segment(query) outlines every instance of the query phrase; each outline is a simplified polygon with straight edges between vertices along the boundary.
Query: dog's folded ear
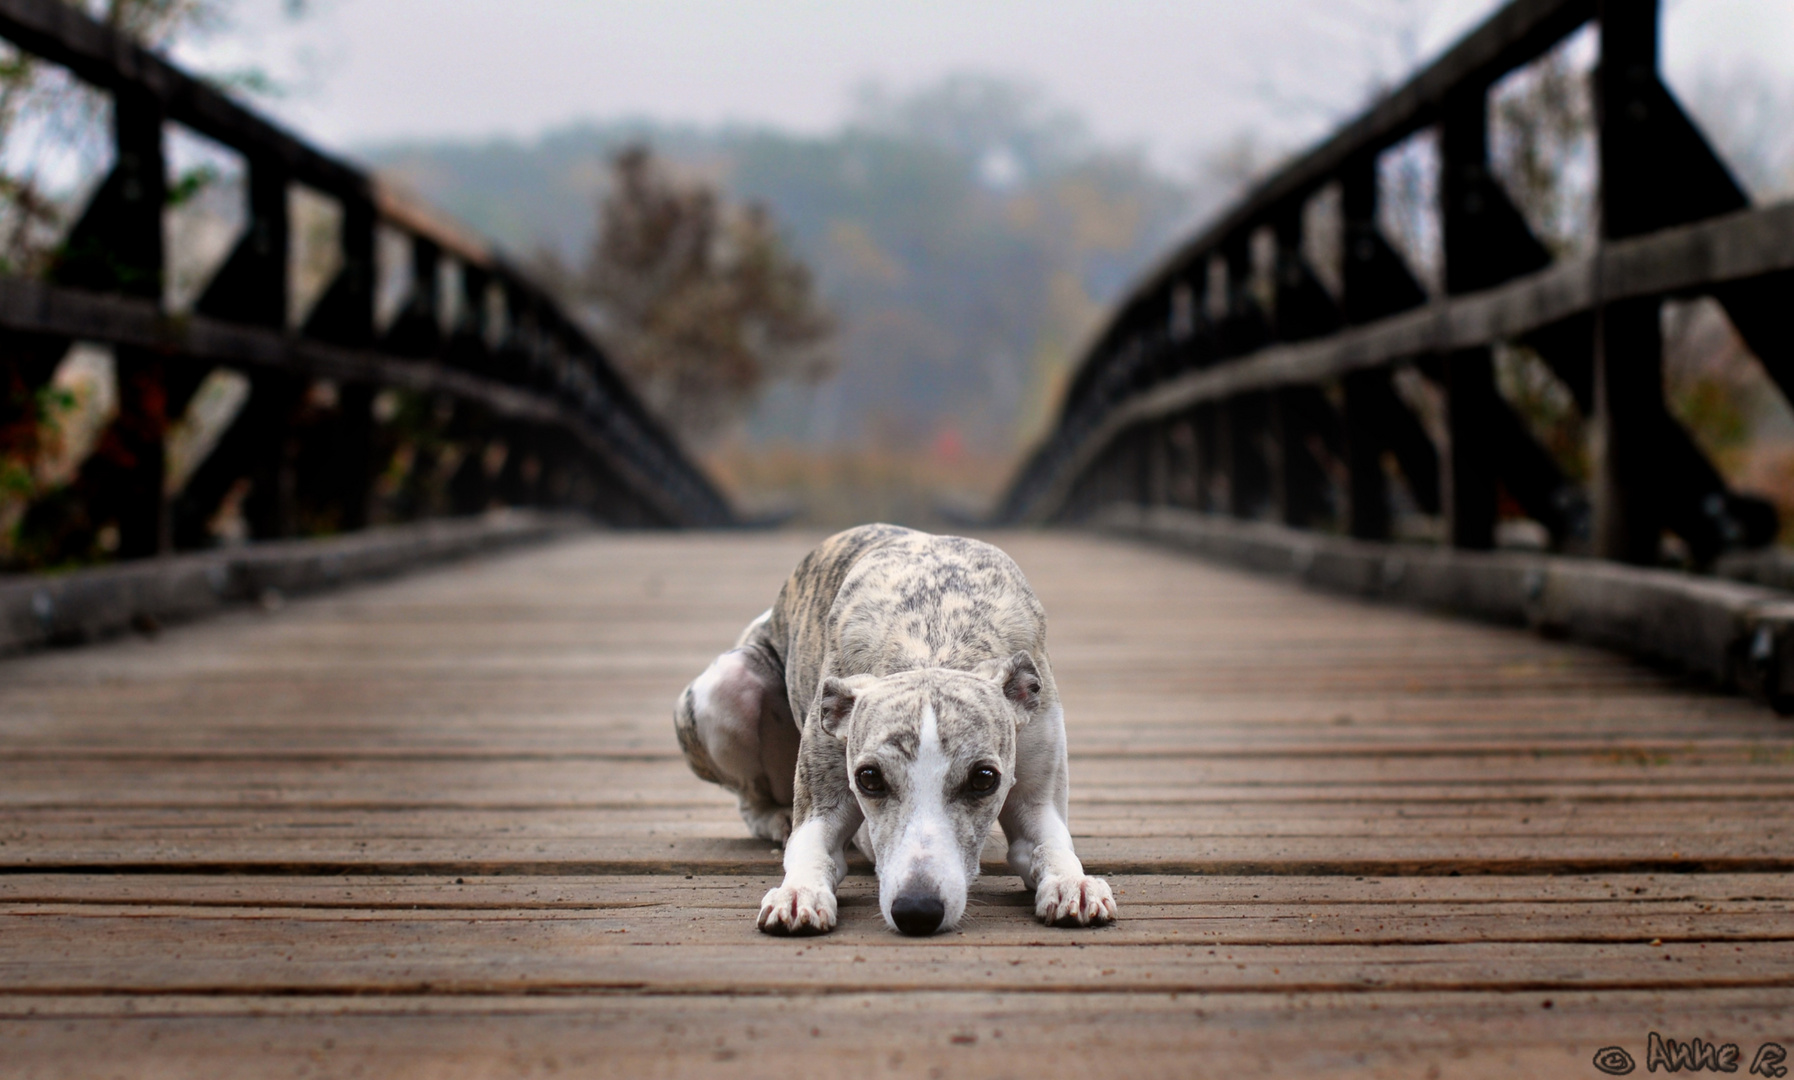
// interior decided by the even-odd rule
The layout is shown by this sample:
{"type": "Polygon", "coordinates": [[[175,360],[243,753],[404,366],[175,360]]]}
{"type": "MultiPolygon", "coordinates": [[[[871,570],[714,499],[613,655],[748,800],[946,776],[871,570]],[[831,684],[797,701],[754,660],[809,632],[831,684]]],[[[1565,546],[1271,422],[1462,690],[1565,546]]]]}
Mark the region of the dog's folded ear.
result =
{"type": "Polygon", "coordinates": [[[1001,665],[996,676],[1006,698],[1020,708],[1024,723],[1038,711],[1042,704],[1041,694],[1042,681],[1032,655],[1024,650],[1016,653],[1001,665]]]}
{"type": "Polygon", "coordinates": [[[823,731],[831,736],[839,737],[841,728],[851,714],[858,696],[869,682],[873,681],[871,676],[857,675],[845,679],[832,676],[825,679],[818,693],[817,702],[818,718],[823,731]]]}

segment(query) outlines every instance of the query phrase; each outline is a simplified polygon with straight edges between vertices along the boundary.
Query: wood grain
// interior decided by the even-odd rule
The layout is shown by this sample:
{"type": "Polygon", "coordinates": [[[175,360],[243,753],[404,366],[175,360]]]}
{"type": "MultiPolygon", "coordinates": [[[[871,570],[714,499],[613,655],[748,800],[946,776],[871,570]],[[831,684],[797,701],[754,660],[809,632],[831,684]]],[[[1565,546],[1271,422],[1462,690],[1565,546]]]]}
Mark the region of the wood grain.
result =
{"type": "Polygon", "coordinates": [[[21,1076],[307,1076],[782,1075],[828,1067],[895,1075],[1054,1075],[1127,1065],[1130,1076],[1590,1076],[1596,1049],[1622,1044],[1642,1062],[1646,1035],[1794,1044],[1794,727],[1755,707],[1608,654],[1527,635],[1338,599],[1121,542],[1052,533],[999,535],[1046,601],[1073,754],[1073,833],[1088,862],[1113,876],[1123,921],[1095,933],[1040,928],[993,845],[960,931],[918,942],[885,931],[863,863],[842,887],[842,928],[824,939],[769,939],[752,930],[753,909],[779,872],[776,852],[745,835],[729,797],[690,776],[671,737],[670,704],[684,683],[760,611],[815,537],[775,534],[604,536],[87,649],[29,656],[0,667],[0,1073],[21,1076]]]}

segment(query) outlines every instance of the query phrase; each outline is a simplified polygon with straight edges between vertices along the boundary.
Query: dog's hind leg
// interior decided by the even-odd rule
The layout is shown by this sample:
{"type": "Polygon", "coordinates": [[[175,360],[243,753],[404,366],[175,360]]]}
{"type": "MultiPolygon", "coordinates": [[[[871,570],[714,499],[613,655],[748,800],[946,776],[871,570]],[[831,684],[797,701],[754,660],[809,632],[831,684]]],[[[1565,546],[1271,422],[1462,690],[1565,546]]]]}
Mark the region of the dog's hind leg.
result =
{"type": "Polygon", "coordinates": [[[800,735],[790,713],[782,671],[772,653],[757,640],[757,632],[766,622],[765,614],[747,628],[738,647],[722,654],[684,690],[675,708],[675,728],[681,747],[694,773],[737,794],[742,816],[753,836],[783,844],[791,830],[792,787],[800,735]]]}

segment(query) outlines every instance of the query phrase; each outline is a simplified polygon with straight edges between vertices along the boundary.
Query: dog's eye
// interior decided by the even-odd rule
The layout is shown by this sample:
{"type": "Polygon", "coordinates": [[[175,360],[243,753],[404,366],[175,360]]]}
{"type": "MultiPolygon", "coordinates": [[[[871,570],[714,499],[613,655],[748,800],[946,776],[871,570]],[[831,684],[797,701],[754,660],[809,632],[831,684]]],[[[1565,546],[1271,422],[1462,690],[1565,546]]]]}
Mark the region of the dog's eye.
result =
{"type": "Polygon", "coordinates": [[[996,769],[988,766],[979,766],[971,771],[967,783],[968,788],[973,792],[979,794],[987,794],[993,791],[998,787],[1000,780],[1000,775],[996,769]]]}
{"type": "Polygon", "coordinates": [[[881,770],[875,766],[867,765],[858,769],[855,774],[856,785],[862,794],[875,797],[884,795],[887,791],[886,783],[881,770]]]}

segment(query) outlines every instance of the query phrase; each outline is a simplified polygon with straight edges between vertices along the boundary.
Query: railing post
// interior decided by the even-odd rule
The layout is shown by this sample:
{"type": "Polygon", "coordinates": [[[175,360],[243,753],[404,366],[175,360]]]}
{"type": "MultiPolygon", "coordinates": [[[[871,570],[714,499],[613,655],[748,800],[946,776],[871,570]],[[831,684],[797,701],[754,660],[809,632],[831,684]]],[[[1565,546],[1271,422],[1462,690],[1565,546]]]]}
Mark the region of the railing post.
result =
{"type": "Polygon", "coordinates": [[[1444,358],[1444,367],[1449,435],[1444,502],[1451,544],[1456,547],[1477,550],[1493,548],[1499,496],[1495,455],[1495,412],[1498,404],[1490,353],[1486,348],[1456,351],[1444,358]]]}
{"type": "MultiPolygon", "coordinates": [[[[496,350],[493,365],[496,377],[514,386],[542,386],[546,384],[543,374],[544,365],[538,355],[539,341],[534,332],[535,316],[529,309],[530,301],[516,282],[506,276],[500,278],[505,304],[505,337],[496,350]]],[[[541,500],[540,485],[542,466],[539,448],[542,442],[533,424],[514,423],[507,429],[507,455],[499,476],[494,480],[494,490],[501,501],[510,506],[534,505],[541,500]]]]}
{"type": "MultiPolygon", "coordinates": [[[[1389,537],[1390,523],[1387,483],[1381,460],[1383,449],[1382,426],[1373,382],[1387,383],[1388,373],[1378,370],[1359,370],[1343,376],[1342,390],[1348,478],[1347,513],[1349,535],[1360,539],[1381,540],[1389,537]]],[[[1378,283],[1386,277],[1376,260],[1383,243],[1376,221],[1377,181],[1374,156],[1365,155],[1347,164],[1340,178],[1342,315],[1347,323],[1367,322],[1383,304],[1378,283]]]]}
{"type": "MultiPolygon", "coordinates": [[[[292,422],[306,392],[308,380],[283,371],[251,369],[249,398],[171,506],[173,542],[184,549],[205,545],[207,522],[233,485],[247,476],[252,486],[242,508],[251,535],[257,539],[290,535],[297,531],[296,478],[293,468],[292,422]]],[[[195,306],[200,315],[282,331],[287,321],[290,228],[288,206],[289,178],[282,164],[268,156],[253,156],[248,161],[247,221],[244,235],[195,306]]],[[[196,369],[180,400],[171,395],[171,409],[183,409],[200,376],[196,369]]]]}
{"type": "Polygon", "coordinates": [[[1305,524],[1299,481],[1296,476],[1298,463],[1305,452],[1300,446],[1299,422],[1292,412],[1288,389],[1279,389],[1266,394],[1266,427],[1262,444],[1267,450],[1270,498],[1275,520],[1284,524],[1299,527],[1305,524]]]}
{"type": "Polygon", "coordinates": [[[1278,217],[1274,229],[1276,244],[1275,297],[1273,323],[1275,335],[1279,340],[1292,341],[1321,336],[1337,330],[1342,322],[1339,307],[1313,272],[1303,251],[1303,222],[1300,203],[1296,203],[1278,217]]]}
{"type": "Polygon", "coordinates": [[[1214,420],[1211,425],[1213,453],[1209,457],[1212,480],[1209,490],[1212,512],[1238,516],[1243,512],[1240,496],[1236,487],[1236,469],[1235,460],[1238,441],[1236,434],[1236,399],[1229,398],[1214,402],[1209,406],[1214,420]]]}
{"type": "Polygon", "coordinates": [[[332,343],[363,349],[373,344],[377,272],[375,255],[377,215],[373,202],[363,196],[344,196],[341,202],[342,220],[339,240],[341,264],[337,274],[308,315],[302,331],[305,336],[332,343]]]}
{"type": "MultiPolygon", "coordinates": [[[[537,446],[541,467],[540,478],[536,487],[539,500],[546,505],[564,507],[571,505],[572,495],[571,474],[579,449],[570,437],[552,432],[541,432],[537,446]]],[[[573,362],[545,326],[538,324],[535,335],[535,355],[539,358],[541,377],[547,385],[546,390],[565,401],[567,397],[564,374],[573,362]]]]}
{"type": "Polygon", "coordinates": [[[1666,420],[1662,396],[1662,342],[1657,299],[1608,304],[1597,312],[1595,342],[1595,416],[1593,446],[1593,550],[1600,557],[1647,565],[1657,562],[1665,520],[1660,495],[1665,479],[1657,459],[1666,420]]]}
{"type": "Polygon", "coordinates": [[[1270,431],[1270,394],[1265,391],[1251,391],[1231,398],[1226,404],[1230,441],[1228,457],[1230,468],[1229,480],[1230,510],[1234,517],[1245,519],[1256,517],[1275,496],[1272,486],[1274,474],[1266,452],[1270,431]]]}
{"type": "Polygon", "coordinates": [[[410,256],[410,291],[401,309],[387,330],[383,344],[385,350],[401,356],[417,358],[437,358],[442,350],[442,330],[439,319],[439,272],[442,251],[437,243],[422,236],[411,236],[409,240],[410,256]]]}
{"type": "MultiPolygon", "coordinates": [[[[1228,498],[1227,513],[1242,519],[1255,516],[1267,500],[1273,497],[1271,472],[1264,457],[1269,414],[1265,393],[1256,391],[1231,397],[1220,403],[1217,410],[1223,419],[1222,451],[1228,498]]],[[[1249,353],[1269,341],[1269,325],[1263,310],[1252,292],[1251,232],[1243,231],[1223,242],[1221,253],[1225,268],[1227,310],[1219,328],[1220,356],[1225,359],[1249,353]]]]}
{"type": "MultiPolygon", "coordinates": [[[[1662,348],[1659,301],[1648,299],[1606,305],[1595,312],[1593,469],[1593,549],[1598,556],[1645,565],[1658,561],[1663,523],[1660,482],[1653,459],[1666,417],[1662,395],[1662,348]]],[[[1603,239],[1619,239],[1653,227],[1661,215],[1654,207],[1654,176],[1640,170],[1651,165],[1650,139],[1657,77],[1658,13],[1656,0],[1601,0],[1599,4],[1601,58],[1596,78],[1601,176],[1601,228],[1603,239]]]]}
{"type": "Polygon", "coordinates": [[[1164,421],[1156,421],[1143,426],[1143,504],[1155,507],[1168,505],[1171,500],[1171,466],[1170,425],[1164,421]]]}
{"type": "Polygon", "coordinates": [[[1193,467],[1195,491],[1193,508],[1199,511],[1213,513],[1226,509],[1216,492],[1220,477],[1227,475],[1222,460],[1226,435],[1223,429],[1225,412],[1212,401],[1198,406],[1192,413],[1192,424],[1194,440],[1193,467]]]}
{"type": "MultiPolygon", "coordinates": [[[[419,235],[409,236],[410,292],[381,342],[384,350],[410,359],[440,359],[443,341],[439,307],[441,248],[435,241],[419,235]]],[[[424,438],[413,443],[410,463],[394,495],[391,511],[402,521],[433,515],[440,492],[436,474],[439,457],[436,441],[453,417],[453,402],[433,396],[421,402],[415,418],[424,430],[424,438]]]]}
{"type": "Polygon", "coordinates": [[[1365,154],[1347,163],[1341,171],[1342,257],[1342,314],[1347,324],[1358,325],[1426,303],[1427,295],[1401,258],[1384,237],[1377,221],[1378,191],[1375,155],[1365,154]]]}
{"type": "MultiPolygon", "coordinates": [[[[1350,481],[1348,523],[1351,535],[1365,539],[1387,539],[1391,529],[1389,494],[1381,457],[1385,449],[1394,452],[1418,506],[1430,513],[1441,509],[1436,449],[1424,430],[1395,393],[1388,369],[1351,372],[1343,380],[1347,468],[1350,481]]],[[[1386,240],[1377,221],[1378,191],[1375,156],[1366,153],[1347,163],[1340,176],[1343,245],[1341,310],[1346,324],[1362,324],[1424,303],[1427,295],[1399,255],[1386,240]]]]}
{"type": "Polygon", "coordinates": [[[196,303],[196,313],[247,324],[284,330],[287,317],[290,229],[288,199],[290,179],[283,165],[269,155],[248,156],[245,229],[242,237],[196,303]]]}
{"type": "MultiPolygon", "coordinates": [[[[1293,527],[1307,527],[1323,514],[1328,500],[1329,482],[1310,443],[1323,419],[1331,426],[1331,404],[1311,388],[1291,387],[1274,392],[1271,402],[1271,425],[1276,474],[1274,485],[1280,520],[1293,527]]],[[[1303,252],[1302,203],[1294,202],[1277,217],[1273,230],[1276,243],[1275,296],[1272,326],[1277,340],[1292,341],[1322,336],[1338,329],[1342,322],[1338,306],[1314,274],[1303,252]]]]}
{"type": "MultiPolygon", "coordinates": [[[[463,441],[466,451],[449,483],[450,508],[454,514],[472,514],[485,510],[493,498],[492,477],[488,474],[486,459],[495,439],[495,427],[486,411],[462,401],[457,404],[453,432],[463,441]]],[[[450,339],[447,355],[450,363],[482,375],[493,376],[495,367],[487,340],[488,322],[486,300],[490,276],[485,270],[462,261],[461,266],[461,315],[450,339]]]]}
{"type": "MultiPolygon", "coordinates": [[[[373,477],[385,463],[375,460],[373,403],[377,387],[367,383],[345,383],[338,388],[338,430],[313,470],[300,472],[297,485],[316,499],[320,514],[346,532],[367,525],[373,477]]],[[[308,337],[362,349],[373,344],[377,273],[375,258],[377,215],[373,202],[362,195],[343,196],[340,242],[342,266],[308,317],[302,332],[308,337]]]]}
{"type": "Polygon", "coordinates": [[[1141,459],[1142,428],[1136,427],[1120,435],[1112,444],[1106,462],[1104,487],[1098,508],[1118,503],[1139,505],[1144,502],[1142,488],[1145,475],[1141,459]]]}
{"type": "Polygon", "coordinates": [[[1323,457],[1340,451],[1341,431],[1333,406],[1319,390],[1310,386],[1291,386],[1274,391],[1270,397],[1273,444],[1277,451],[1279,519],[1285,524],[1299,528],[1310,527],[1327,514],[1332,483],[1322,464],[1323,457]]]}
{"type": "Polygon", "coordinates": [[[495,367],[491,358],[492,351],[487,340],[488,325],[487,292],[492,278],[486,269],[461,261],[461,292],[459,317],[451,331],[446,357],[449,363],[483,375],[493,376],[495,367]]]}
{"type": "Polygon", "coordinates": [[[1225,262],[1227,311],[1219,329],[1221,357],[1225,359],[1247,354],[1261,347],[1270,340],[1269,319],[1252,290],[1253,268],[1251,253],[1251,233],[1243,232],[1224,243],[1222,253],[1225,262]]]}
{"type": "Polygon", "coordinates": [[[1169,473],[1167,499],[1170,505],[1192,510],[1201,509],[1199,446],[1193,413],[1187,413],[1177,417],[1168,424],[1166,435],[1169,473]]]}
{"type": "Polygon", "coordinates": [[[1344,375],[1342,382],[1348,488],[1347,529],[1352,537],[1369,540],[1384,540],[1390,536],[1390,516],[1387,478],[1382,464],[1384,415],[1382,406],[1389,393],[1387,372],[1382,370],[1359,370],[1344,375]]]}
{"type": "MultiPolygon", "coordinates": [[[[101,291],[118,292],[160,303],[162,298],[164,265],[162,218],[166,189],[162,108],[155,98],[122,81],[113,90],[116,160],[112,171],[71,231],[50,275],[56,283],[101,291]]],[[[114,353],[118,396],[116,416],[82,470],[75,486],[92,528],[111,522],[118,531],[117,558],[155,555],[166,543],[164,516],[165,437],[169,421],[163,356],[148,350],[120,346],[114,353]]]]}
{"type": "MultiPolygon", "coordinates": [[[[1492,220],[1504,203],[1492,189],[1487,156],[1486,88],[1480,82],[1461,88],[1447,99],[1440,127],[1441,198],[1446,294],[1456,295],[1490,285],[1506,268],[1490,266],[1502,227],[1492,220]]],[[[1502,406],[1495,386],[1490,348],[1482,347],[1455,352],[1442,359],[1449,434],[1445,503],[1450,540],[1454,547],[1484,550],[1494,547],[1499,494],[1495,439],[1495,413],[1502,406]]]]}
{"type": "Polygon", "coordinates": [[[1597,0],[1600,33],[1600,58],[1595,76],[1601,176],[1600,208],[1602,236],[1609,239],[1641,234],[1675,219],[1675,210],[1665,211],[1654,167],[1667,164],[1673,169],[1683,163],[1663,163],[1651,139],[1662,126],[1658,97],[1658,0],[1597,0]]]}

